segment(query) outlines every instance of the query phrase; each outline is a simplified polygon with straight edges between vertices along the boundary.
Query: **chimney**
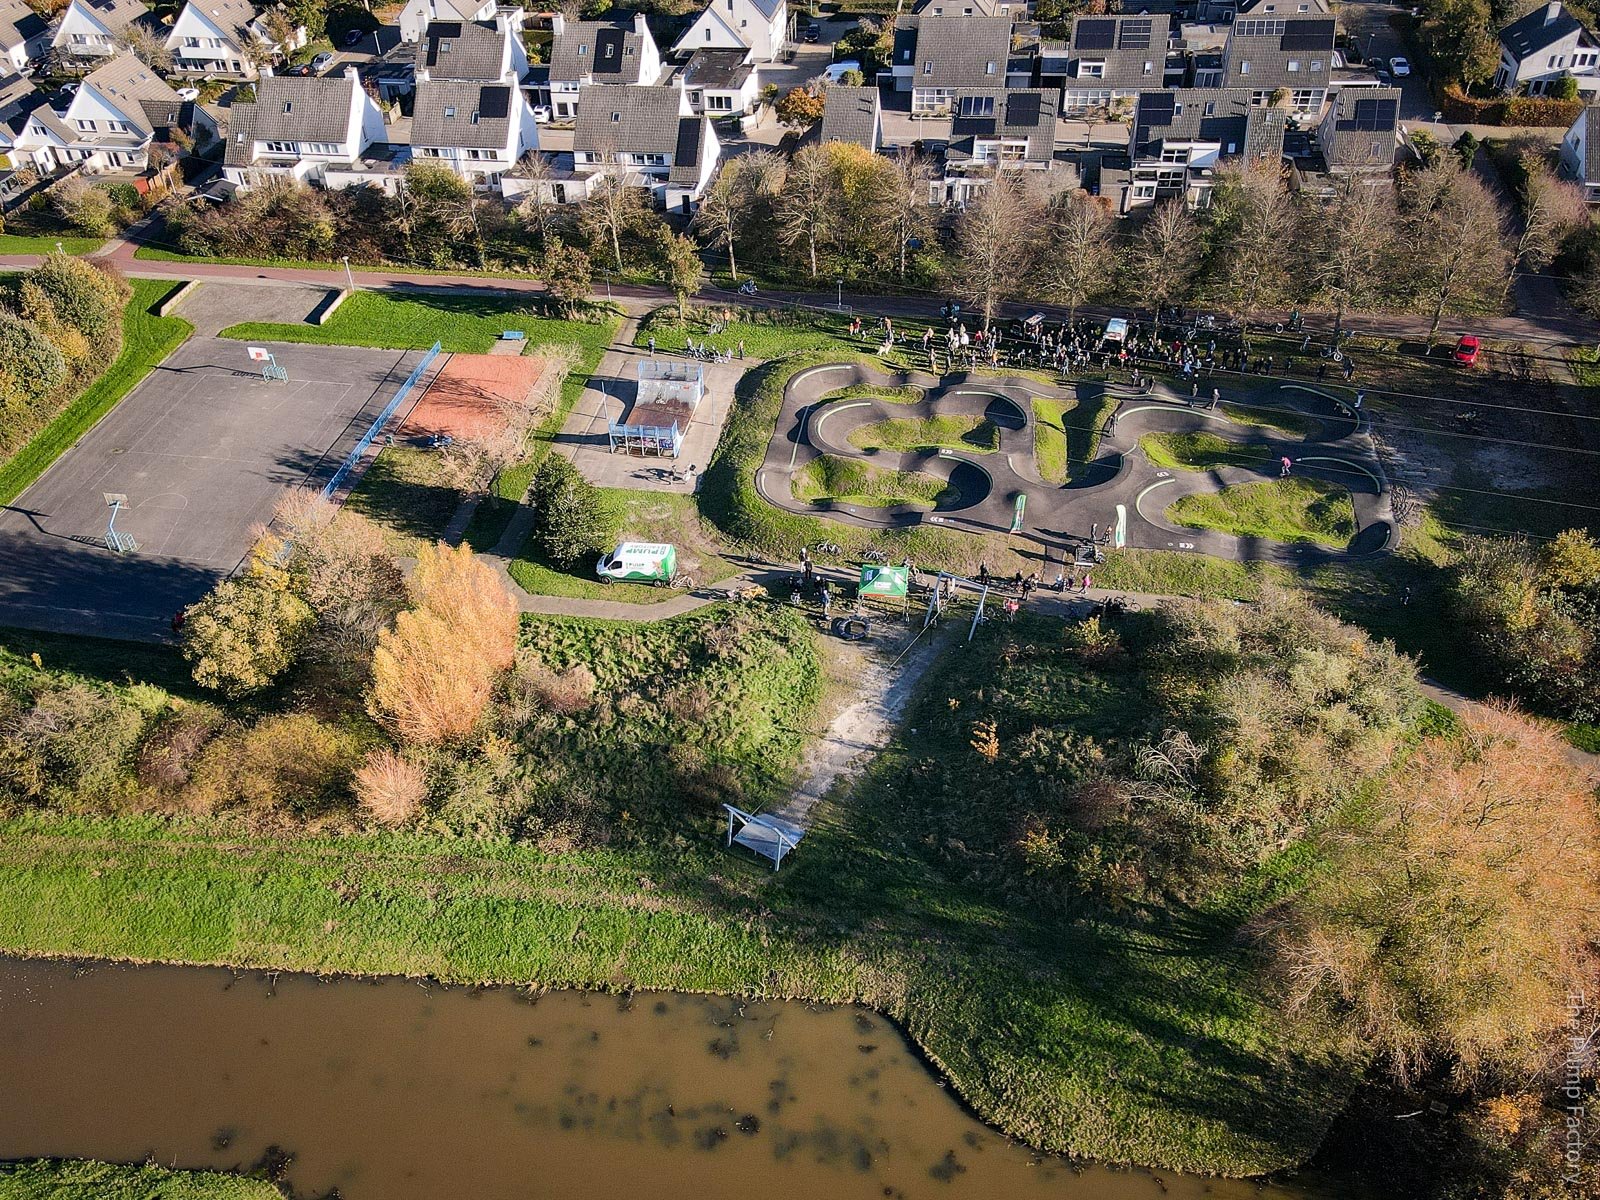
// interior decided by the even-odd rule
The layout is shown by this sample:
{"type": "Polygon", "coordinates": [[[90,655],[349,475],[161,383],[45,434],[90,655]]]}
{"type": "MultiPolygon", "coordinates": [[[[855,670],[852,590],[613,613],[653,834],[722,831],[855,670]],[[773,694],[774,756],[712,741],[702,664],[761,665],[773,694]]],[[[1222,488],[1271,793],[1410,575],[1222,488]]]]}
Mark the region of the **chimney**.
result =
{"type": "Polygon", "coordinates": [[[1558,19],[1562,14],[1562,3],[1558,0],[1553,0],[1547,5],[1545,11],[1544,25],[1549,25],[1558,19]]]}
{"type": "Polygon", "coordinates": [[[347,65],[344,69],[343,74],[344,78],[354,81],[359,82],[359,71],[355,65],[347,65]]]}
{"type": "Polygon", "coordinates": [[[634,17],[634,32],[641,36],[645,35],[648,31],[646,18],[643,13],[636,13],[634,17]]]}
{"type": "Polygon", "coordinates": [[[564,34],[565,30],[565,20],[564,15],[560,12],[556,12],[551,15],[551,26],[554,36],[558,37],[564,34]]]}

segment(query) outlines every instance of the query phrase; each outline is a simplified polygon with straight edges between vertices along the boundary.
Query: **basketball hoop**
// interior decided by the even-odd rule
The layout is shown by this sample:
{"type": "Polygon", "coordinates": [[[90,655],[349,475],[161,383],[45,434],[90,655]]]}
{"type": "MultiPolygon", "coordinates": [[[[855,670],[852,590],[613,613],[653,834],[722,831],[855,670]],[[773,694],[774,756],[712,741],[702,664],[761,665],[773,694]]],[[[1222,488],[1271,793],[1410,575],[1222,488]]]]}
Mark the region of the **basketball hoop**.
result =
{"type": "Polygon", "coordinates": [[[271,353],[263,347],[252,346],[247,348],[247,353],[250,360],[254,362],[267,362],[271,361],[272,357],[271,353]]]}

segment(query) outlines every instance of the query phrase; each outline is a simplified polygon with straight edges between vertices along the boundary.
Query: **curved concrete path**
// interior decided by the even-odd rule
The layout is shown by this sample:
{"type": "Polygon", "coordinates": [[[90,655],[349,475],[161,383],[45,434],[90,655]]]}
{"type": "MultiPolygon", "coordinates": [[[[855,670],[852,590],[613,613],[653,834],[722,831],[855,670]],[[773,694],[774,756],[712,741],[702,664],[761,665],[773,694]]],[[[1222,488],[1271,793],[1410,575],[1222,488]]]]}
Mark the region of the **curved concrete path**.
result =
{"type": "Polygon", "coordinates": [[[1272,561],[1287,564],[1394,550],[1399,534],[1383,471],[1363,415],[1351,411],[1333,394],[1293,382],[1279,383],[1275,404],[1315,424],[1304,438],[1195,406],[1160,384],[1139,392],[1115,385],[1052,386],[1027,377],[957,373],[941,379],[920,371],[891,372],[860,364],[832,364],[802,370],[791,379],[756,484],[762,496],[779,508],[872,528],[898,528],[930,524],[990,533],[1010,530],[1017,494],[1027,494],[1025,532],[1063,545],[1082,544],[1095,524],[1108,529],[1118,504],[1127,506],[1127,542],[1132,547],[1191,551],[1239,561],[1272,561]],[[1277,478],[1280,458],[1291,458],[1294,472],[1343,486],[1351,494],[1358,531],[1345,547],[1279,542],[1180,526],[1165,517],[1170,504],[1184,496],[1277,478]],[[833,502],[814,504],[794,498],[791,477],[822,454],[853,458],[888,471],[919,471],[951,483],[961,495],[933,509],[916,505],[879,507],[833,502]],[[1046,483],[1038,474],[1034,453],[1034,398],[1072,402],[1081,407],[1109,396],[1116,401],[1115,419],[1101,436],[1095,460],[1076,465],[1065,484],[1046,483]],[[859,449],[850,434],[878,421],[968,415],[986,419],[1000,431],[996,451],[945,448],[905,452],[859,449]],[[1226,466],[1200,471],[1157,468],[1137,449],[1140,436],[1153,433],[1209,433],[1261,456],[1261,466],[1226,466]],[[924,389],[924,399],[909,404],[865,395],[827,398],[841,389],[895,388],[907,385],[924,389]]]}

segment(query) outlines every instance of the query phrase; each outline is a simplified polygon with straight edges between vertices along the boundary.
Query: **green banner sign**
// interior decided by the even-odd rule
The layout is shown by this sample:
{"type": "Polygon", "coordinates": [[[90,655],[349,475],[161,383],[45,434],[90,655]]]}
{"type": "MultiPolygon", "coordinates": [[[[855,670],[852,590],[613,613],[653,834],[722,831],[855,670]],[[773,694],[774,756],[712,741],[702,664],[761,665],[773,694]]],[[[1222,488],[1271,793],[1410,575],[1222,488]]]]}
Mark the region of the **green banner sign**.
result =
{"type": "Polygon", "coordinates": [[[874,565],[863,565],[860,572],[859,595],[863,597],[873,596],[882,597],[904,597],[908,595],[910,582],[910,568],[902,566],[874,565]]]}
{"type": "Polygon", "coordinates": [[[1013,519],[1010,531],[1014,535],[1022,532],[1027,498],[1025,493],[1020,493],[1016,496],[1013,519]]]}

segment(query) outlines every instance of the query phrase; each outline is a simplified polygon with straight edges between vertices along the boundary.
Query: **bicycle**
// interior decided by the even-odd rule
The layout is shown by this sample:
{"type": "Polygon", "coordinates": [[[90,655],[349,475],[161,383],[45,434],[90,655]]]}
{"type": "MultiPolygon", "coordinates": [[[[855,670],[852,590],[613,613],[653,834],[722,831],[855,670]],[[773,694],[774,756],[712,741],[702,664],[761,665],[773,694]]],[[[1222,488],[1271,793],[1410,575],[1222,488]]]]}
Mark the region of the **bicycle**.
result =
{"type": "Polygon", "coordinates": [[[819,542],[813,549],[814,553],[818,555],[825,555],[838,556],[843,553],[842,548],[837,544],[830,542],[819,542]]]}
{"type": "Polygon", "coordinates": [[[863,560],[868,563],[879,565],[886,565],[889,561],[889,556],[887,553],[873,549],[863,552],[863,560]]]}

